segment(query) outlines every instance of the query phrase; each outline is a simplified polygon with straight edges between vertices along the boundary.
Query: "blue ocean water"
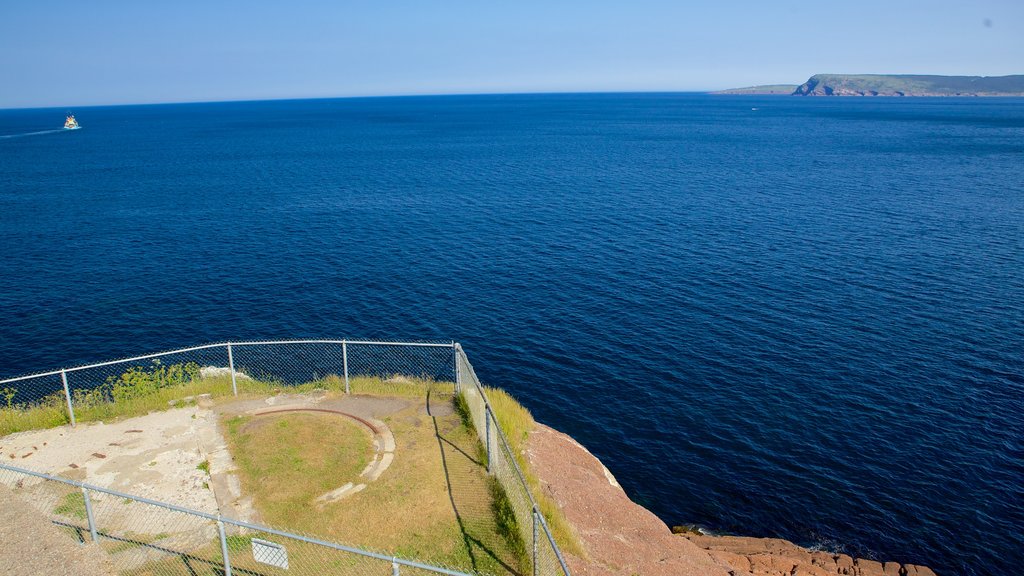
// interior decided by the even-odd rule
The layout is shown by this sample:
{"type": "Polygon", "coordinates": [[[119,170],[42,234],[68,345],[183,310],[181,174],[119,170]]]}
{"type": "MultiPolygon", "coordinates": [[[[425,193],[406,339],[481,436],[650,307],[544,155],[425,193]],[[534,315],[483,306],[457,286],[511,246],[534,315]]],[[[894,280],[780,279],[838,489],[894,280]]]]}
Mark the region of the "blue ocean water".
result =
{"type": "Polygon", "coordinates": [[[219,340],[298,337],[453,338],[463,343],[483,380],[510,389],[544,422],[575,436],[606,463],[630,495],[670,524],[694,523],[716,531],[783,538],[861,556],[930,565],[942,574],[1012,574],[1024,556],[1024,99],[816,99],[658,94],[382,98],[83,108],[74,111],[84,130],[45,132],[63,123],[63,110],[0,110],[0,376],[219,340]]]}

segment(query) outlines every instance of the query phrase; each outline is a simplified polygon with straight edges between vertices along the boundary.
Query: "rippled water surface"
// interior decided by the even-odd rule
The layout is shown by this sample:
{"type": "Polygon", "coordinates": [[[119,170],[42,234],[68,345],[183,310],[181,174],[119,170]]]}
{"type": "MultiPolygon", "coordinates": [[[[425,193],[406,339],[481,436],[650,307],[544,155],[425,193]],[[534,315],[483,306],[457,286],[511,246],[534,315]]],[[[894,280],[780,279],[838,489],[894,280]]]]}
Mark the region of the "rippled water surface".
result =
{"type": "Polygon", "coordinates": [[[942,574],[1012,574],[1024,559],[1024,99],[813,99],[671,95],[562,95],[365,99],[90,108],[75,110],[83,130],[57,133],[63,110],[0,111],[0,376],[216,340],[283,337],[455,338],[463,343],[484,381],[510,389],[543,421],[577,437],[607,464],[631,496],[671,524],[690,522],[715,530],[783,538],[881,559],[932,565],[942,574]]]}

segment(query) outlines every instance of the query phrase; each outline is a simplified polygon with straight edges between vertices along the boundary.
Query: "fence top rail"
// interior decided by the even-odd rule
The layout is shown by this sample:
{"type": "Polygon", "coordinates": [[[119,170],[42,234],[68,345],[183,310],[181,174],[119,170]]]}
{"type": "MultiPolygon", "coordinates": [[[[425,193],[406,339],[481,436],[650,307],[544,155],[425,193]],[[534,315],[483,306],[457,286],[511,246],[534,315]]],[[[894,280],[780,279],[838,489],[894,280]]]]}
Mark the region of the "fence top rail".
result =
{"type": "Polygon", "coordinates": [[[458,345],[455,341],[441,342],[408,342],[369,340],[303,339],[305,340],[279,340],[228,342],[220,342],[130,357],[96,363],[65,368],[23,375],[4,379],[0,379],[0,384],[4,384],[36,378],[40,378],[78,371],[155,358],[176,354],[227,346],[237,347],[244,346],[271,345],[317,344],[364,345],[445,348],[454,348],[458,345]]]}
{"type": "Polygon", "coordinates": [[[226,345],[226,343],[215,343],[154,353],[95,363],[31,374],[0,380],[0,384],[35,378],[55,375],[89,369],[154,358],[170,355],[213,348],[226,345]]]}
{"type": "Polygon", "coordinates": [[[340,344],[363,345],[416,347],[450,348],[454,348],[455,342],[451,341],[443,342],[411,342],[368,340],[350,340],[346,339],[338,340],[318,340],[284,340],[232,342],[226,343],[235,346],[274,345],[305,344],[340,344]]]}
{"type": "Polygon", "coordinates": [[[535,507],[535,513],[548,540],[565,575],[569,575],[570,573],[568,568],[559,548],[556,543],[543,514],[535,507]]]}
{"type": "Polygon", "coordinates": [[[150,499],[57,476],[4,464],[0,464],[0,469],[43,479],[142,503],[182,513],[229,524],[342,551],[415,568],[423,569],[451,576],[471,576],[470,574],[381,554],[296,534],[278,530],[262,525],[245,522],[150,499]]]}

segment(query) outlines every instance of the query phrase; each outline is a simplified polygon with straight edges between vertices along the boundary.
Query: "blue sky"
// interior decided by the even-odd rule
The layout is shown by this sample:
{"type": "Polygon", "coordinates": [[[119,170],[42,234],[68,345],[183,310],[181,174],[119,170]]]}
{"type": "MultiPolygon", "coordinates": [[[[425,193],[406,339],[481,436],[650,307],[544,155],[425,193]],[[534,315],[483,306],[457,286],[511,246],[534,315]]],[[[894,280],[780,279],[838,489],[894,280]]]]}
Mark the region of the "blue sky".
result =
{"type": "Polygon", "coordinates": [[[716,0],[707,2],[658,1],[492,0],[416,2],[397,0],[315,2],[115,1],[66,2],[41,0],[0,0],[0,108],[130,103],[377,95],[501,92],[596,91],[698,91],[765,83],[800,83],[813,73],[905,73],[995,75],[1024,73],[1024,0],[870,0],[846,2],[716,0]]]}

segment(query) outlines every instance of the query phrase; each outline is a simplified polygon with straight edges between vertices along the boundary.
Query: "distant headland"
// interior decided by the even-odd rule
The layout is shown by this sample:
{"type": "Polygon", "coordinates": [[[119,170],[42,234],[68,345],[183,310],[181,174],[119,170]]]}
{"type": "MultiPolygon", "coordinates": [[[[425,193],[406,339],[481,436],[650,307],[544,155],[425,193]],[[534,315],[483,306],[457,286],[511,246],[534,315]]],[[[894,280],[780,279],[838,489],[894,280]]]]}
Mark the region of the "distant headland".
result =
{"type": "Polygon", "coordinates": [[[925,96],[932,97],[955,96],[1024,96],[1024,75],[991,76],[883,75],[815,74],[801,85],[768,85],[731,89],[712,93],[721,94],[827,96],[925,96]]]}

